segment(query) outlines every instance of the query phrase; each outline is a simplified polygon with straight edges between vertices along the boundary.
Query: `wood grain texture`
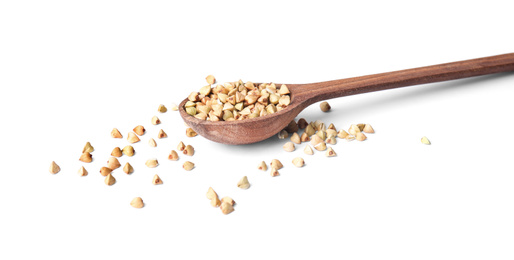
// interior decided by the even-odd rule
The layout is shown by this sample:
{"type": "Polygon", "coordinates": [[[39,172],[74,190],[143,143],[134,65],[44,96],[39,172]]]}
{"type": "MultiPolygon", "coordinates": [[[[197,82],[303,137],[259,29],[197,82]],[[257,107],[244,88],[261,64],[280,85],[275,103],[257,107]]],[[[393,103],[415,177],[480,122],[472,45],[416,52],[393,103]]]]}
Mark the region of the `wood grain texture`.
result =
{"type": "Polygon", "coordinates": [[[475,59],[410,69],[371,75],[338,80],[306,84],[286,84],[291,92],[291,103],[288,108],[267,116],[237,121],[220,121],[214,122],[197,119],[187,114],[184,109],[185,99],[179,106],[180,113],[185,122],[199,134],[212,141],[228,144],[247,144],[262,141],[276,134],[298,115],[303,109],[312,104],[319,101],[340,97],[377,91],[423,84],[504,72],[514,71],[514,53],[506,54],[475,59]]]}

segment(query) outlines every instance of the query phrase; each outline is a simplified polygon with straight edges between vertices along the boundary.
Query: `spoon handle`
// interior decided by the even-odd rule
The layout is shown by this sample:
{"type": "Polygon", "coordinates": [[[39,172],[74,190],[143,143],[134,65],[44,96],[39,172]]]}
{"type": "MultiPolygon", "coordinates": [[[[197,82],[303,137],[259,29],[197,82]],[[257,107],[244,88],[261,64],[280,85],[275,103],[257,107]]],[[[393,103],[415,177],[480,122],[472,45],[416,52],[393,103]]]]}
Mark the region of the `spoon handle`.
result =
{"type": "Polygon", "coordinates": [[[298,85],[295,89],[295,94],[293,98],[308,105],[323,100],[345,96],[390,89],[402,87],[457,79],[483,75],[503,72],[514,71],[514,53],[506,54],[474,59],[442,64],[397,71],[371,75],[345,79],[302,85],[298,85]]]}

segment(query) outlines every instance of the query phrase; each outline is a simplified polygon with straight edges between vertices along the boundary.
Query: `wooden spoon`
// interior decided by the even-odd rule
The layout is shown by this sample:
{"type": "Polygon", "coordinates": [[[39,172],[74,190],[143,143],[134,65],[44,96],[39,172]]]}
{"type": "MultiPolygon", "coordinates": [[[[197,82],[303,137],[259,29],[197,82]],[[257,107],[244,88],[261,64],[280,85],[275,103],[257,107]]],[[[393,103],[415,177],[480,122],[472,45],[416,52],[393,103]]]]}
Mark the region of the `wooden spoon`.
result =
{"type": "Polygon", "coordinates": [[[510,71],[514,71],[514,53],[506,54],[475,59],[404,70],[371,75],[309,84],[286,84],[290,90],[291,102],[287,108],[275,113],[251,119],[228,121],[211,121],[201,120],[187,114],[184,108],[187,98],[179,104],[179,111],[186,124],[198,133],[206,138],[216,142],[228,144],[249,144],[264,140],[274,135],[284,128],[306,107],[316,102],[333,98],[402,87],[450,80],[483,75],[510,71]]]}

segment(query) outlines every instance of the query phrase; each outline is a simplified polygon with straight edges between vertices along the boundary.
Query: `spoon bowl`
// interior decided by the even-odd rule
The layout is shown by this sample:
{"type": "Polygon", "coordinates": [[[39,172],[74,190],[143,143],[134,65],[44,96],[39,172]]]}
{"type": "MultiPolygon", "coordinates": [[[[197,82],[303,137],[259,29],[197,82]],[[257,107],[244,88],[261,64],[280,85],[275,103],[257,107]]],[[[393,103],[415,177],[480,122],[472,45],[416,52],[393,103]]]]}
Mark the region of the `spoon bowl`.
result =
{"type": "Polygon", "coordinates": [[[179,111],[186,124],[202,136],[212,141],[220,143],[236,145],[241,144],[248,144],[258,142],[266,139],[277,133],[290,123],[305,107],[302,102],[295,102],[295,85],[291,84],[288,87],[290,91],[291,104],[285,108],[275,113],[260,117],[250,119],[230,121],[209,121],[198,119],[188,114],[184,108],[185,104],[188,100],[187,98],[180,103],[179,107],[179,111]]]}
{"type": "Polygon", "coordinates": [[[230,121],[210,121],[198,119],[186,113],[184,106],[188,99],[183,100],[179,106],[179,111],[186,124],[199,134],[212,141],[221,143],[234,145],[255,143],[266,139],[274,135],[284,128],[306,107],[316,102],[333,98],[402,87],[457,79],[510,71],[514,71],[514,53],[506,54],[475,59],[404,70],[345,79],[306,84],[286,84],[290,92],[291,102],[286,108],[275,113],[260,117],[249,119],[230,121]]]}

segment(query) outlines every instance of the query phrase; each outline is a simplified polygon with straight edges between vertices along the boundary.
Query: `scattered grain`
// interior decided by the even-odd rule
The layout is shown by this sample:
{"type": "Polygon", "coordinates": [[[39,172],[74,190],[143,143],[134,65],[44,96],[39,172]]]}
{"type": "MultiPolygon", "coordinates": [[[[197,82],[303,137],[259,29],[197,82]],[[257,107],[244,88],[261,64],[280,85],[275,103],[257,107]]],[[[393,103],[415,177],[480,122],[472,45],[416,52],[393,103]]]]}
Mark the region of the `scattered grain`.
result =
{"type": "Polygon", "coordinates": [[[248,180],[247,176],[245,176],[239,180],[237,184],[237,188],[238,187],[242,189],[248,189],[250,186],[250,184],[248,180]]]}
{"type": "Polygon", "coordinates": [[[258,169],[264,171],[268,170],[267,169],[267,166],[265,162],[263,160],[260,164],[259,162],[258,169]]]}
{"type": "Polygon", "coordinates": [[[299,167],[303,167],[304,165],[304,159],[300,157],[297,157],[293,159],[292,162],[294,166],[299,167]]]}
{"type": "Polygon", "coordinates": [[[363,129],[362,131],[366,133],[375,133],[375,132],[371,125],[367,124],[366,124],[363,129]]]}
{"type": "Polygon", "coordinates": [[[293,133],[293,134],[290,139],[293,143],[298,144],[302,143],[301,142],[300,136],[299,136],[297,132],[293,133]]]}
{"type": "Polygon", "coordinates": [[[283,166],[283,164],[277,159],[273,159],[270,164],[271,167],[277,169],[277,170],[282,168],[283,166]]]}
{"type": "Polygon", "coordinates": [[[356,133],[356,137],[355,135],[356,140],[361,141],[363,141],[367,139],[366,135],[364,133],[360,132],[356,133]]]}
{"type": "Polygon", "coordinates": [[[193,156],[195,151],[194,150],[193,146],[189,145],[187,145],[185,149],[184,148],[183,153],[184,155],[193,156]]]}
{"type": "Polygon", "coordinates": [[[312,149],[308,144],[304,149],[304,153],[309,155],[313,155],[314,153],[312,149]]]}
{"type": "Polygon", "coordinates": [[[149,141],[149,145],[152,147],[156,147],[157,145],[156,141],[152,138],[150,138],[149,141]]]}
{"type": "Polygon", "coordinates": [[[154,168],[158,166],[159,164],[158,165],[158,160],[156,159],[150,159],[146,161],[145,165],[150,168],[154,168]]]}
{"type": "Polygon", "coordinates": [[[310,142],[311,145],[315,147],[317,145],[320,143],[324,143],[323,139],[321,138],[317,135],[312,135],[310,142]]]}
{"type": "Polygon", "coordinates": [[[92,162],[92,156],[89,152],[85,152],[80,156],[79,160],[83,162],[88,163],[92,162]]]}
{"type": "Polygon", "coordinates": [[[83,149],[82,153],[90,153],[94,151],[94,147],[89,143],[91,142],[87,142],[83,149]]]}
{"type": "Polygon", "coordinates": [[[322,151],[326,150],[327,146],[326,148],[326,144],[325,142],[321,142],[314,146],[315,149],[319,151],[322,151]]]}
{"type": "Polygon", "coordinates": [[[323,102],[321,103],[320,104],[320,109],[324,112],[328,112],[331,108],[328,102],[323,102]]]}
{"type": "Polygon", "coordinates": [[[342,129],[338,132],[337,137],[338,137],[343,139],[347,137],[349,134],[344,130],[342,129]]]}
{"type": "Polygon", "coordinates": [[[87,170],[82,166],[81,166],[78,172],[79,176],[87,176],[88,174],[87,170]]]}
{"type": "Polygon", "coordinates": [[[61,170],[59,166],[54,162],[56,161],[52,161],[52,162],[49,169],[50,173],[55,174],[57,173],[61,170]]]}
{"type": "Polygon", "coordinates": [[[298,131],[299,129],[298,125],[297,124],[294,120],[292,120],[285,129],[288,133],[293,133],[298,131]]]}
{"type": "Polygon", "coordinates": [[[358,125],[352,124],[349,129],[348,132],[350,134],[356,136],[357,133],[361,132],[361,131],[358,125]]]}
{"type": "Polygon", "coordinates": [[[123,170],[126,174],[130,174],[134,172],[134,170],[131,164],[127,162],[123,168],[123,170]]]}
{"type": "Polygon", "coordinates": [[[212,75],[208,75],[206,78],[207,83],[211,85],[215,83],[216,81],[215,77],[212,75]]]}
{"type": "Polygon", "coordinates": [[[233,206],[235,203],[235,201],[230,197],[226,196],[221,199],[221,203],[228,203],[233,206]]]}
{"type": "Polygon", "coordinates": [[[336,137],[338,133],[337,132],[336,130],[332,129],[328,129],[327,128],[326,133],[327,138],[334,137],[336,137]]]}
{"type": "Polygon", "coordinates": [[[120,132],[117,128],[114,128],[111,132],[111,137],[116,138],[122,138],[122,134],[120,132]]]}
{"type": "Polygon", "coordinates": [[[125,146],[122,150],[122,153],[130,157],[132,157],[133,156],[135,152],[133,147],[130,145],[125,146]]]}
{"type": "Polygon", "coordinates": [[[306,120],[304,118],[300,118],[297,123],[297,124],[300,129],[304,129],[306,128],[308,124],[306,120]]]}
{"type": "Polygon", "coordinates": [[[273,167],[271,169],[270,175],[273,177],[279,176],[280,175],[277,169],[273,167]]]}
{"type": "Polygon", "coordinates": [[[324,125],[323,121],[321,120],[317,120],[313,122],[311,122],[311,124],[315,130],[320,130],[320,126],[323,124],[324,125]]]}
{"type": "Polygon", "coordinates": [[[287,142],[283,147],[284,151],[289,152],[291,152],[295,150],[295,146],[293,142],[287,142]]]}
{"type": "Polygon", "coordinates": [[[284,139],[288,137],[288,132],[285,130],[281,130],[278,134],[278,138],[280,139],[284,139]]]}
{"type": "Polygon", "coordinates": [[[174,150],[172,150],[169,155],[168,158],[169,160],[176,161],[179,159],[178,153],[174,150]]]}
{"type": "Polygon", "coordinates": [[[309,125],[307,125],[304,131],[304,133],[306,133],[309,137],[315,134],[316,130],[314,128],[310,123],[309,125]]]}
{"type": "Polygon", "coordinates": [[[168,137],[166,133],[161,129],[158,134],[158,138],[160,139],[168,137]]]}
{"type": "Polygon", "coordinates": [[[122,150],[118,147],[116,147],[112,150],[111,155],[112,156],[117,157],[121,157],[123,153],[122,154],[122,150]]]}
{"type": "Polygon", "coordinates": [[[186,146],[185,145],[182,141],[177,145],[177,150],[182,151],[184,150],[186,146]]]}
{"type": "Polygon", "coordinates": [[[155,174],[152,181],[152,184],[157,185],[163,184],[163,182],[160,177],[156,174],[155,174]]]}
{"type": "Polygon", "coordinates": [[[189,137],[193,137],[197,136],[197,133],[191,128],[187,128],[186,131],[186,136],[189,137]]]}
{"type": "Polygon", "coordinates": [[[129,143],[136,143],[140,141],[139,137],[134,133],[133,132],[129,132],[128,135],[127,139],[129,143]]]}
{"type": "Polygon", "coordinates": [[[114,170],[120,167],[121,165],[117,158],[113,157],[111,157],[107,162],[107,167],[113,170],[114,170]]]}
{"type": "Polygon", "coordinates": [[[232,205],[233,204],[231,204],[227,202],[222,202],[220,208],[222,213],[226,215],[229,214],[234,211],[234,209],[232,205]]]}
{"type": "Polygon", "coordinates": [[[302,142],[306,142],[310,141],[310,137],[307,135],[308,134],[304,132],[300,137],[300,141],[302,142]]]}
{"type": "Polygon", "coordinates": [[[160,119],[156,116],[153,116],[151,120],[151,122],[153,125],[157,125],[161,123],[160,119]]]}
{"type": "Polygon", "coordinates": [[[158,108],[158,112],[163,113],[167,112],[167,108],[162,104],[160,104],[158,108]]]}
{"type": "Polygon", "coordinates": [[[146,132],[145,128],[141,125],[137,125],[139,126],[136,126],[133,130],[136,134],[140,136],[144,135],[145,131],[146,132]]]}
{"type": "Polygon", "coordinates": [[[183,164],[183,168],[187,171],[189,171],[193,169],[194,167],[194,163],[190,162],[191,161],[187,161],[183,164]]]}
{"type": "Polygon", "coordinates": [[[130,203],[131,206],[135,208],[142,208],[144,207],[144,203],[141,197],[135,197],[130,203]]]}
{"type": "Polygon", "coordinates": [[[217,193],[214,191],[212,187],[209,187],[208,192],[207,190],[206,197],[210,200],[211,200],[217,197],[218,197],[217,193]]]}
{"type": "Polygon", "coordinates": [[[221,200],[220,202],[219,197],[216,196],[215,198],[211,199],[210,203],[211,205],[211,206],[215,207],[219,207],[221,204],[221,200]]]}
{"type": "Polygon", "coordinates": [[[332,147],[328,147],[325,153],[325,156],[329,157],[333,157],[337,155],[336,154],[332,147]]]}
{"type": "Polygon", "coordinates": [[[116,181],[116,179],[111,175],[113,174],[109,173],[104,180],[104,183],[109,186],[113,185],[116,181]]]}
{"type": "Polygon", "coordinates": [[[335,145],[337,142],[335,136],[331,136],[327,138],[325,142],[328,144],[330,144],[335,145]]]}
{"type": "Polygon", "coordinates": [[[112,172],[113,170],[107,167],[102,167],[100,170],[100,172],[102,176],[106,176],[112,172]]]}
{"type": "Polygon", "coordinates": [[[319,130],[316,132],[316,136],[320,137],[322,140],[325,140],[327,136],[325,131],[323,130],[319,130]]]}

